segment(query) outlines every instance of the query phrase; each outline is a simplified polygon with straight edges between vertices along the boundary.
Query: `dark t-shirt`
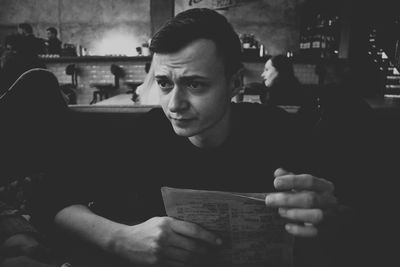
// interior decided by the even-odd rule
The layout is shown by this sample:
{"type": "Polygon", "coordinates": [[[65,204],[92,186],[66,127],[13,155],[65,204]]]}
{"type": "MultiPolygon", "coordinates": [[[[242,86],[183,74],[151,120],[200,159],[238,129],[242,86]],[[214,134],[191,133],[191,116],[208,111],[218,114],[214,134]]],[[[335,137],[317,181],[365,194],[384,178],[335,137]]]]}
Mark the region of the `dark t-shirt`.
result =
{"type": "MultiPolygon", "coordinates": [[[[221,146],[214,148],[199,148],[195,146],[186,138],[177,136],[162,111],[158,110],[149,113],[145,118],[144,134],[142,136],[143,142],[139,151],[143,151],[141,157],[134,163],[138,167],[129,173],[134,187],[127,185],[126,195],[130,195],[133,190],[139,201],[127,201],[135,204],[139,210],[146,209],[140,213],[146,216],[139,218],[144,220],[152,216],[165,214],[160,191],[161,186],[212,190],[246,192],[268,192],[273,191],[273,172],[278,168],[286,165],[290,168],[291,162],[287,153],[290,143],[294,140],[289,140],[290,134],[286,130],[290,124],[290,116],[282,110],[255,105],[233,105],[233,121],[231,134],[221,146]],[[151,129],[150,133],[145,129],[151,129]]],[[[136,145],[137,152],[140,145],[136,145]]],[[[119,191],[117,187],[115,194],[119,191]]]]}
{"type": "Polygon", "coordinates": [[[34,35],[29,35],[25,36],[21,36],[19,47],[17,49],[18,51],[26,56],[36,56],[40,54],[44,54],[45,52],[45,44],[43,39],[35,37],[34,35]]]}
{"type": "Polygon", "coordinates": [[[52,38],[54,39],[49,39],[45,41],[46,49],[46,53],[49,54],[60,54],[61,52],[61,46],[62,42],[57,38],[52,38]]]}
{"type": "Polygon", "coordinates": [[[292,144],[302,144],[294,141],[301,136],[301,131],[295,126],[291,115],[280,109],[257,104],[232,104],[232,127],[231,134],[221,146],[214,148],[199,148],[190,143],[188,139],[176,135],[161,109],[154,109],[135,122],[138,131],[121,133],[119,138],[88,151],[87,155],[80,153],[81,160],[74,159],[83,166],[75,166],[73,175],[64,173],[65,179],[54,179],[56,187],[61,187],[57,193],[60,201],[53,202],[55,212],[70,204],[90,204],[93,211],[112,220],[129,223],[146,220],[151,217],[165,215],[160,189],[162,186],[242,192],[273,192],[274,171],[281,166],[293,171],[306,166],[299,163],[306,158],[292,144]]]}
{"type": "MultiPolygon", "coordinates": [[[[43,199],[40,208],[46,223],[51,224],[55,214],[63,208],[73,204],[81,204],[89,206],[95,213],[114,221],[130,224],[141,222],[155,216],[164,216],[165,212],[160,190],[162,186],[242,192],[270,192],[275,191],[273,184],[275,169],[282,167],[296,173],[314,173],[315,168],[319,171],[319,175],[323,175],[323,171],[310,163],[310,158],[320,157],[318,167],[325,158],[320,155],[315,155],[315,151],[307,139],[307,131],[300,127],[292,115],[279,108],[265,105],[242,103],[232,105],[232,125],[231,132],[226,141],[219,147],[202,149],[192,145],[188,139],[176,135],[161,109],[152,110],[133,123],[137,126],[135,130],[119,131],[106,143],[81,144],[86,148],[77,153],[73,153],[73,168],[63,169],[56,175],[49,175],[48,191],[51,195],[41,194],[43,199]]],[[[295,260],[297,266],[317,266],[322,262],[326,262],[327,266],[341,266],[341,260],[351,263],[349,256],[355,253],[346,248],[353,247],[351,242],[343,243],[340,239],[349,237],[346,231],[342,230],[332,239],[296,239],[295,260]],[[339,253],[336,248],[343,248],[339,253]]],[[[340,161],[333,161],[334,165],[339,166],[340,161]]]]}

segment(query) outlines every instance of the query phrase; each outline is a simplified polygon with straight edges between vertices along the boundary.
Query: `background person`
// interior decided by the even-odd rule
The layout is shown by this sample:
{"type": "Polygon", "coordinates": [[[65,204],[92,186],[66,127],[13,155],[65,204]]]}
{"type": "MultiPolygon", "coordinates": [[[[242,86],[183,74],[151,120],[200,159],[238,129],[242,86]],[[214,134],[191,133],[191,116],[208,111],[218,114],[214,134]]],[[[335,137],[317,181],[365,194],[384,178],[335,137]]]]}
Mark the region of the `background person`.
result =
{"type": "Polygon", "coordinates": [[[20,37],[17,49],[17,51],[21,53],[27,58],[33,57],[37,57],[40,54],[45,54],[45,47],[44,40],[40,38],[37,38],[33,33],[33,29],[31,25],[27,23],[22,23],[18,25],[18,33],[20,37]]]}
{"type": "MultiPolygon", "coordinates": [[[[26,72],[18,78],[16,82],[0,97],[0,122],[1,126],[0,137],[1,142],[0,159],[2,166],[0,170],[0,267],[22,266],[43,267],[58,266],[59,259],[51,252],[48,237],[32,225],[32,202],[46,175],[50,168],[63,165],[58,155],[63,153],[63,147],[67,142],[60,137],[67,132],[67,127],[64,127],[67,106],[61,94],[56,77],[47,70],[35,69],[26,72]]],[[[51,202],[51,197],[46,200],[51,202]]]]}
{"type": "Polygon", "coordinates": [[[19,34],[7,36],[5,40],[5,45],[6,49],[3,53],[1,58],[0,79],[0,96],[5,93],[18,78],[26,71],[35,68],[45,68],[44,63],[39,59],[38,54],[42,49],[42,41],[32,35],[32,27],[28,24],[24,23],[19,25],[19,34]]]}
{"type": "Polygon", "coordinates": [[[53,27],[50,27],[46,29],[47,36],[47,40],[45,41],[46,51],[47,54],[58,54],[58,56],[61,52],[61,46],[62,42],[57,38],[58,33],[57,29],[53,27]]]}
{"type": "Polygon", "coordinates": [[[293,105],[302,106],[304,99],[304,94],[303,89],[300,83],[295,75],[291,59],[283,55],[275,55],[268,59],[264,66],[264,70],[260,76],[264,79],[264,83],[267,88],[267,102],[271,104],[278,105],[293,105]]]}

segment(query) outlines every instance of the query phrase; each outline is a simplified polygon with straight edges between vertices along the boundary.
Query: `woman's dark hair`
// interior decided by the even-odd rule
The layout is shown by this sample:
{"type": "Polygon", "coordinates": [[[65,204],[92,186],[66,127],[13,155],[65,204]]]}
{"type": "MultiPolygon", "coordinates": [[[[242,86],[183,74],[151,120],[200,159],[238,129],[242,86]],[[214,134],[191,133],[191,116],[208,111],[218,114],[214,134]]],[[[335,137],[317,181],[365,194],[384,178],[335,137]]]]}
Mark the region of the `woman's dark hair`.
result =
{"type": "Polygon", "coordinates": [[[297,80],[297,79],[294,73],[293,64],[290,58],[289,58],[284,55],[275,55],[277,56],[272,56],[270,59],[273,67],[277,70],[278,74],[276,82],[289,81],[297,80]]]}
{"type": "Polygon", "coordinates": [[[173,18],[166,22],[160,30],[151,38],[150,50],[155,53],[171,53],[176,52],[195,40],[204,38],[213,41],[216,46],[218,54],[222,57],[224,63],[226,76],[229,77],[242,68],[241,57],[241,45],[239,37],[231,25],[224,16],[213,10],[204,8],[196,8],[187,10],[178,14],[173,18]]]}
{"type": "Polygon", "coordinates": [[[273,67],[277,70],[278,74],[273,83],[270,93],[270,102],[274,104],[283,105],[302,105],[304,98],[304,92],[302,87],[294,72],[293,64],[292,60],[284,55],[275,55],[270,58],[273,67]]]}

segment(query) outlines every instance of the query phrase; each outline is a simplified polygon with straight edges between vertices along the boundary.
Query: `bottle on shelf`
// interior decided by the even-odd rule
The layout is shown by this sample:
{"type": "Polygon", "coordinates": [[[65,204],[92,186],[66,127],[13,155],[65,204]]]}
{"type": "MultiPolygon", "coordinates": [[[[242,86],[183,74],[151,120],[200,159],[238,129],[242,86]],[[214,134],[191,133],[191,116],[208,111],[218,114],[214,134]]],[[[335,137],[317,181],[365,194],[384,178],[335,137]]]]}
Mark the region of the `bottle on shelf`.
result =
{"type": "Polygon", "coordinates": [[[339,20],[339,15],[332,15],[332,12],[326,11],[321,10],[306,18],[301,30],[300,43],[300,54],[309,58],[332,58],[338,56],[338,49],[339,45],[338,41],[340,36],[339,26],[338,28],[339,20]]]}
{"type": "Polygon", "coordinates": [[[265,49],[263,44],[262,43],[259,47],[259,57],[261,58],[265,57],[265,49]]]}

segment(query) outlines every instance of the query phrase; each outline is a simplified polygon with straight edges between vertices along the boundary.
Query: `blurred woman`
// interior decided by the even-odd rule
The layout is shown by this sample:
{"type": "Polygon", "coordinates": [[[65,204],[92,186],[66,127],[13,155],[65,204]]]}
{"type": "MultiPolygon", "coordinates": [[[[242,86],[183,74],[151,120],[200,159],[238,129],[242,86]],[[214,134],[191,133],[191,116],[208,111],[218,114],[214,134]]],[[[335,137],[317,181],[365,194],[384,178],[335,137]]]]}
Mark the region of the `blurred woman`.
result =
{"type": "Polygon", "coordinates": [[[278,105],[288,105],[301,106],[303,101],[304,97],[303,89],[300,83],[294,74],[293,66],[291,60],[284,55],[276,55],[269,58],[265,64],[264,70],[260,76],[264,79],[264,83],[267,88],[267,96],[266,102],[271,104],[278,105]]]}
{"type": "Polygon", "coordinates": [[[154,68],[152,63],[150,63],[150,65],[146,70],[147,73],[143,83],[139,86],[138,86],[136,91],[139,96],[139,100],[141,105],[159,105],[159,91],[158,93],[159,88],[156,82],[155,81],[154,72],[154,68]]]}

